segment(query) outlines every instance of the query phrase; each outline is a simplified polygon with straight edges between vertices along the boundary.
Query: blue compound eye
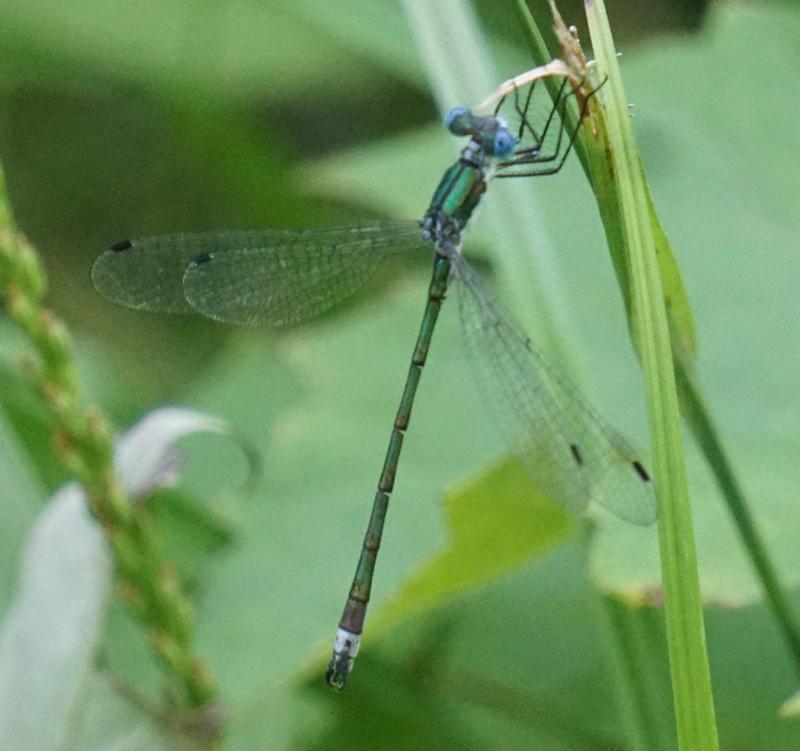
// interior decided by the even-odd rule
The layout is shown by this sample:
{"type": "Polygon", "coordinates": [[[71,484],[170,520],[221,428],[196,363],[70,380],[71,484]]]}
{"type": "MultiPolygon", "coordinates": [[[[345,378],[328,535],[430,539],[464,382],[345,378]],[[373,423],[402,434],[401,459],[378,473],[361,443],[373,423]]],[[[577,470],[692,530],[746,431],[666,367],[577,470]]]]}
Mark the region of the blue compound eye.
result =
{"type": "Polygon", "coordinates": [[[501,158],[509,156],[514,152],[517,142],[513,135],[504,128],[500,128],[495,132],[492,148],[493,155],[501,158]]]}
{"type": "Polygon", "coordinates": [[[453,135],[472,135],[473,116],[468,107],[459,106],[451,109],[446,115],[444,119],[444,125],[453,135]]]}

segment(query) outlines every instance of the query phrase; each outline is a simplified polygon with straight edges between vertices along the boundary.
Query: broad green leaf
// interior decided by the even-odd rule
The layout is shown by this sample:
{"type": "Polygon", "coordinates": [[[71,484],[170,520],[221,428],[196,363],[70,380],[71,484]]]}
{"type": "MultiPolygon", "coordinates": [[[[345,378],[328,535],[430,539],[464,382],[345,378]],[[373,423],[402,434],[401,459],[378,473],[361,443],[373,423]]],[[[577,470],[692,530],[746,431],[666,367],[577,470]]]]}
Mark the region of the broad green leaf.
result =
{"type": "Polygon", "coordinates": [[[417,81],[421,79],[421,66],[412,44],[405,19],[400,5],[389,0],[339,0],[334,4],[316,0],[297,0],[293,5],[294,12],[313,28],[324,29],[334,39],[338,39],[351,48],[358,51],[366,59],[375,59],[398,76],[417,81]]]}
{"type": "MultiPolygon", "coordinates": [[[[0,9],[0,71],[16,80],[42,82],[55,80],[73,86],[81,73],[88,69],[99,78],[155,90],[197,93],[218,98],[243,98],[307,88],[310,82],[340,85],[344,79],[363,80],[367,57],[355,58],[346,38],[281,2],[259,2],[252,0],[221,5],[200,0],[181,3],[168,3],[146,0],[135,8],[121,1],[87,0],[74,9],[52,0],[32,0],[21,3],[4,3],[0,9]]],[[[362,44],[361,52],[371,51],[362,44]]]]}
{"type": "Polygon", "coordinates": [[[484,469],[476,476],[453,487],[445,496],[445,512],[449,535],[448,544],[407,578],[389,601],[370,617],[370,639],[400,621],[439,607],[458,596],[481,587],[525,565],[565,540],[572,527],[565,513],[537,490],[522,467],[512,458],[484,469]]]}

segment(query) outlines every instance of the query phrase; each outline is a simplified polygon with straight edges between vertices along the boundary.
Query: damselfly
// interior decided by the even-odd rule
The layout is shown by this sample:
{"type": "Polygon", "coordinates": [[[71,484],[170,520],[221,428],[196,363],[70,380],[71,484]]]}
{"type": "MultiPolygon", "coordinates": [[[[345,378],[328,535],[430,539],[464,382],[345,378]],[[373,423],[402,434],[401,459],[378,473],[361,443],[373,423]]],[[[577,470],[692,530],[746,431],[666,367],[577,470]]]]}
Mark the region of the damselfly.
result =
{"type": "Polygon", "coordinates": [[[493,177],[550,175],[561,170],[578,131],[566,132],[564,114],[572,99],[579,101],[577,123],[583,119],[590,96],[564,81],[556,97],[548,102],[541,121],[536,115],[537,81],[502,98],[491,116],[477,116],[464,106],[449,111],[444,124],[453,135],[470,137],[455,163],[445,172],[421,221],[376,221],[353,227],[300,230],[262,230],[161,236],[117,243],[97,259],[91,272],[95,288],[109,300],[135,309],[179,313],[197,313],[229,323],[284,325],[324,312],[366,284],[382,259],[424,249],[434,249],[433,269],[421,325],[377,488],[356,572],[339,625],[326,680],[336,688],[343,688],[358,650],[389,501],[417,388],[443,300],[451,282],[458,282],[460,313],[468,345],[477,362],[484,392],[502,415],[502,422],[512,433],[514,447],[540,489],[572,511],[583,511],[592,500],[633,523],[648,524],[655,520],[657,503],[649,475],[628,445],[591,407],[561,371],[546,360],[461,254],[462,234],[493,177]]]}

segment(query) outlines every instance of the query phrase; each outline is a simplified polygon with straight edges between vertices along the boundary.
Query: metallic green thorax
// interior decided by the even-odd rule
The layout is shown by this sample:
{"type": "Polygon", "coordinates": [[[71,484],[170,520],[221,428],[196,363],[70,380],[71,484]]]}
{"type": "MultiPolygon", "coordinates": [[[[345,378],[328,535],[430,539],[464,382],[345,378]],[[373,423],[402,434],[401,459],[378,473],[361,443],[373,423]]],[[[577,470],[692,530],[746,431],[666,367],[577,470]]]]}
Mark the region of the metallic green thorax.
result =
{"type": "Polygon", "coordinates": [[[440,212],[449,218],[460,230],[465,227],[483,195],[486,190],[486,182],[483,170],[472,164],[467,163],[463,160],[459,160],[446,171],[435,192],[426,216],[440,212]]]}
{"type": "Polygon", "coordinates": [[[463,150],[460,159],[446,171],[432,198],[429,208],[420,224],[423,239],[435,243],[436,253],[424,314],[399,407],[395,419],[368,526],[351,589],[340,621],[336,647],[326,675],[327,682],[337,688],[343,687],[358,648],[358,638],[362,631],[371,592],[372,579],[391,493],[393,489],[404,436],[409,424],[412,407],[437,320],[449,281],[452,254],[459,252],[460,235],[486,190],[486,168],[488,160],[480,146],[474,140],[463,150]],[[340,648],[338,638],[343,638],[340,648]]]}

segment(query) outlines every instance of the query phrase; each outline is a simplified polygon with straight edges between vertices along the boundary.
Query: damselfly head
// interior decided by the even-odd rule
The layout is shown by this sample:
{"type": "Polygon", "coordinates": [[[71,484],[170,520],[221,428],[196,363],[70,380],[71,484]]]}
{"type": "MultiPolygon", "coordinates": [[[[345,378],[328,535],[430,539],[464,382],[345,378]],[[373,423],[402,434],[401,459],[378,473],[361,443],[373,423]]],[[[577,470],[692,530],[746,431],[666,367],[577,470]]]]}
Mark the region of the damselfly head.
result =
{"type": "Polygon", "coordinates": [[[460,136],[473,135],[473,122],[474,118],[469,108],[461,106],[452,108],[445,116],[444,123],[445,127],[454,135],[460,136]]]}
{"type": "Polygon", "coordinates": [[[514,152],[518,142],[502,118],[491,116],[485,117],[472,117],[472,137],[480,146],[487,156],[504,159],[510,157],[514,152]]]}
{"type": "Polygon", "coordinates": [[[455,107],[448,112],[444,120],[445,127],[453,134],[459,136],[471,136],[488,156],[500,158],[506,158],[512,155],[517,145],[517,140],[509,130],[506,122],[503,118],[495,116],[475,116],[467,107],[455,107]]]}

